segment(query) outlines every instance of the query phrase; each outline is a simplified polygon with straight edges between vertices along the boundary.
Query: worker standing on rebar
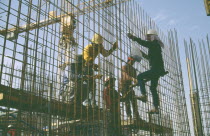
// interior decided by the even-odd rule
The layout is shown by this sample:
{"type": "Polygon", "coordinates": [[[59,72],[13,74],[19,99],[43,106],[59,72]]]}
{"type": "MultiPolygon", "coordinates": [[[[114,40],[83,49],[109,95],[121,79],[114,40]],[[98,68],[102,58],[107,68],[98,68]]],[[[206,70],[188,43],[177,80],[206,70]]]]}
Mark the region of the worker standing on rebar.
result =
{"type": "Polygon", "coordinates": [[[65,76],[64,75],[64,79],[62,87],[59,94],[63,96],[63,100],[65,101],[67,100],[73,102],[76,100],[76,103],[82,103],[81,101],[84,99],[86,99],[86,96],[84,96],[88,93],[82,92],[81,88],[83,88],[85,91],[87,88],[87,83],[85,81],[83,70],[83,59],[82,55],[77,55],[76,58],[75,62],[73,63],[68,62],[68,65],[70,65],[70,71],[69,69],[70,75],[70,80],[65,76]]]}
{"type": "Polygon", "coordinates": [[[113,77],[109,76],[107,77],[106,77],[104,81],[105,83],[105,87],[103,91],[103,97],[106,107],[107,110],[110,111],[110,116],[111,116],[109,120],[108,119],[109,125],[108,123],[109,127],[108,129],[109,131],[109,135],[114,136],[120,136],[121,134],[121,128],[120,111],[120,98],[118,93],[115,89],[115,80],[117,80],[113,77]]]}
{"type": "MultiPolygon", "coordinates": [[[[109,50],[104,49],[103,45],[103,38],[100,34],[96,33],[93,37],[91,41],[91,44],[88,45],[84,48],[83,55],[85,62],[85,66],[88,67],[88,73],[94,73],[93,70],[97,70],[98,68],[99,67],[95,64],[94,63],[95,58],[100,54],[101,54],[105,57],[109,56],[114,50],[118,48],[118,42],[116,41],[113,45],[113,47],[109,50]]],[[[95,91],[96,85],[95,80],[90,80],[88,84],[89,86],[89,91],[91,94],[92,105],[93,107],[96,106],[95,95],[95,91]]]]}
{"type": "MultiPolygon", "coordinates": [[[[75,51],[75,49],[71,47],[75,47],[78,45],[75,40],[74,36],[74,32],[76,28],[76,19],[74,14],[66,14],[59,19],[61,19],[60,28],[61,35],[58,46],[58,65],[57,74],[58,88],[60,88],[62,90],[65,86],[63,86],[69,82],[66,82],[70,75],[68,73],[68,77],[64,74],[66,73],[65,70],[67,66],[68,70],[69,68],[70,61],[72,57],[71,53],[75,51]],[[63,80],[63,84],[62,82],[63,80]]],[[[57,17],[57,13],[55,11],[51,11],[49,14],[50,19],[51,18],[55,18],[57,17]]]]}
{"type": "Polygon", "coordinates": [[[153,100],[154,109],[150,110],[149,113],[152,114],[158,114],[159,112],[159,96],[157,91],[158,81],[160,77],[166,74],[164,67],[163,59],[162,54],[162,49],[160,49],[164,47],[164,45],[159,38],[156,31],[154,30],[149,30],[147,33],[146,37],[147,41],[143,40],[140,38],[138,38],[129,33],[127,35],[131,40],[135,41],[139,44],[143,46],[148,48],[148,55],[144,54],[143,53],[143,57],[147,58],[149,61],[150,66],[150,70],[147,71],[142,73],[137,76],[139,86],[140,85],[142,96],[136,98],[142,101],[142,102],[146,102],[147,100],[147,96],[145,86],[145,81],[147,81],[151,80],[151,84],[150,89],[152,94],[153,100]]]}
{"type": "Polygon", "coordinates": [[[134,120],[138,120],[140,119],[137,105],[137,101],[135,97],[135,93],[133,89],[136,85],[138,85],[136,70],[133,66],[136,61],[138,60],[131,56],[129,56],[126,65],[122,66],[121,80],[119,82],[119,90],[122,94],[121,102],[125,102],[126,109],[126,113],[128,117],[128,121],[131,121],[132,117],[131,112],[131,107],[130,102],[132,103],[133,113],[133,118],[134,120]]]}

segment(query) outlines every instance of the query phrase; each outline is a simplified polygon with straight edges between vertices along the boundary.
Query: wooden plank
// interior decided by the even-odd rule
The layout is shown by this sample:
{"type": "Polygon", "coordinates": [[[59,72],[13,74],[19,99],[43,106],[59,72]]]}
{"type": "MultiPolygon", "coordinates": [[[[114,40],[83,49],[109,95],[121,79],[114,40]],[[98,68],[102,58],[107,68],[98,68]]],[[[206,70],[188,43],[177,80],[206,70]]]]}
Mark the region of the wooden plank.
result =
{"type": "Polygon", "coordinates": [[[49,100],[40,96],[36,96],[36,95],[29,92],[21,91],[17,89],[10,88],[6,86],[2,85],[0,85],[0,92],[2,95],[3,96],[1,100],[0,98],[0,106],[10,107],[11,108],[20,109],[24,111],[28,111],[44,113],[59,116],[70,118],[79,118],[83,117],[86,118],[88,111],[88,114],[90,114],[89,118],[92,119],[97,118],[98,113],[102,114],[101,110],[95,109],[89,107],[89,108],[86,107],[81,105],[81,106],[75,105],[79,107],[77,108],[75,108],[73,103],[65,103],[60,101],[54,100],[49,100]],[[94,118],[92,117],[93,113],[94,111],[94,118]]]}
{"type": "MultiPolygon", "coordinates": [[[[74,119],[79,119],[82,117],[83,120],[88,120],[86,121],[95,120],[102,120],[104,119],[98,117],[103,117],[103,114],[105,114],[102,109],[99,109],[87,108],[84,106],[78,108],[77,107],[75,112],[74,110],[74,104],[70,103],[66,103],[54,100],[49,101],[49,100],[40,96],[37,96],[29,92],[20,91],[20,90],[7,87],[7,86],[0,85],[0,106],[4,106],[19,109],[26,111],[30,111],[44,113],[58,116],[62,116],[70,119],[74,117],[74,119]],[[50,114],[49,111],[49,107],[50,109],[50,114]]],[[[122,127],[126,128],[126,127],[134,129],[137,129],[147,131],[153,130],[152,131],[158,134],[165,133],[172,133],[172,128],[169,128],[158,125],[153,123],[149,123],[145,121],[141,121],[137,122],[133,121],[132,122],[122,121],[121,123],[122,127]]]]}
{"type": "Polygon", "coordinates": [[[147,122],[143,120],[137,122],[133,120],[129,121],[126,120],[122,121],[121,122],[122,127],[127,128],[137,129],[147,131],[151,131],[157,134],[162,134],[167,133],[171,134],[173,131],[173,129],[172,128],[168,128],[157,124],[147,122]]]}

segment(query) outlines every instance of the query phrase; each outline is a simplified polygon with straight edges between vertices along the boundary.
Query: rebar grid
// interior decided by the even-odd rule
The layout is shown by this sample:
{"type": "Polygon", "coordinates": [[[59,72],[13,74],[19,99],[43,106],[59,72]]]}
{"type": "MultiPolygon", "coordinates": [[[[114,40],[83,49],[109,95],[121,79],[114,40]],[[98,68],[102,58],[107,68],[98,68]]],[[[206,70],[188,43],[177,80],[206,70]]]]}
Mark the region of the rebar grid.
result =
{"type": "Polygon", "coordinates": [[[209,119],[210,115],[209,109],[210,97],[210,83],[209,85],[210,77],[209,79],[210,72],[209,70],[210,66],[209,61],[210,53],[209,38],[207,34],[206,39],[198,40],[198,42],[194,42],[191,38],[189,44],[185,39],[185,48],[187,60],[188,69],[188,73],[190,89],[191,102],[193,118],[194,128],[195,135],[202,135],[206,136],[210,134],[210,129],[209,127],[210,123],[209,119]]]}
{"type": "MultiPolygon", "coordinates": [[[[116,78],[115,84],[115,88],[119,93],[118,84],[121,78],[122,66],[126,64],[128,56],[131,54],[131,45],[139,48],[145,53],[147,53],[147,49],[128,39],[126,35],[131,33],[143,39],[148,29],[157,29],[160,39],[164,42],[165,46],[163,50],[163,55],[165,68],[170,73],[159,80],[158,88],[160,99],[160,114],[152,116],[145,112],[152,108],[152,102],[151,93],[149,90],[150,83],[145,84],[149,96],[147,104],[138,101],[138,109],[140,116],[144,121],[138,125],[127,120],[124,101],[120,103],[120,124],[123,135],[130,135],[134,134],[147,135],[190,135],[189,128],[182,77],[181,66],[179,58],[178,43],[176,31],[169,31],[167,36],[164,35],[155,23],[139,5],[136,1],[105,0],[95,0],[91,1],[77,0],[39,0],[35,1],[31,0],[10,0],[0,2],[1,17],[0,20],[0,48],[1,52],[0,57],[1,64],[0,71],[1,93],[3,97],[0,101],[2,107],[1,124],[2,133],[7,133],[10,129],[8,126],[12,124],[15,130],[18,135],[104,135],[114,135],[110,129],[110,112],[106,107],[103,97],[104,81],[106,76],[112,76],[116,78]],[[69,92],[67,91],[62,95],[59,94],[65,77],[70,78],[70,66],[64,64],[77,62],[76,56],[82,53],[85,47],[90,44],[94,33],[99,33],[104,37],[103,47],[108,50],[112,48],[113,42],[118,41],[118,48],[106,58],[99,54],[93,63],[98,64],[99,70],[93,73],[103,75],[101,79],[96,80],[95,92],[96,106],[92,108],[89,104],[89,100],[82,105],[78,105],[77,100],[71,101],[69,97],[69,92]],[[68,21],[61,21],[67,17],[73,20],[72,14],[74,14],[75,25],[74,29],[68,26],[68,21]],[[65,29],[68,30],[66,35],[65,29]]],[[[136,63],[135,67],[139,73],[149,69],[149,62],[144,58],[140,63],[136,63]]],[[[139,87],[134,87],[135,95],[140,96],[139,87]]],[[[74,86],[76,89],[80,86],[75,87],[74,82],[68,82],[68,87],[74,86]]],[[[81,94],[90,93],[84,89],[81,94]]],[[[116,123],[113,127],[117,127],[116,123]]]]}

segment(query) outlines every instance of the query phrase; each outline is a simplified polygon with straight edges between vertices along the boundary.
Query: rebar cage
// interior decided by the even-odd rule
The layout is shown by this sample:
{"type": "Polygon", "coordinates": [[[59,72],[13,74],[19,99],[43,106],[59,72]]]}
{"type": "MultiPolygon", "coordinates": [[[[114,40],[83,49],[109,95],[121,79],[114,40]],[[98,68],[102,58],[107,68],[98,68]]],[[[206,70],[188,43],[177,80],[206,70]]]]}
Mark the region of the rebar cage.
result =
{"type": "Polygon", "coordinates": [[[210,65],[209,61],[210,55],[210,49],[209,38],[207,34],[206,39],[198,40],[198,42],[193,41],[192,37],[191,39],[190,37],[189,43],[186,39],[184,45],[185,45],[186,59],[188,69],[188,73],[190,90],[190,95],[192,111],[193,120],[194,128],[194,132],[196,136],[198,135],[202,135],[206,136],[210,135],[210,127],[209,129],[210,123],[210,110],[209,112],[210,107],[209,102],[210,104],[210,81],[210,65]]]}
{"type": "MultiPolygon", "coordinates": [[[[94,0],[92,1],[80,0],[9,0],[7,1],[0,1],[0,10],[1,14],[0,21],[0,86],[1,97],[0,102],[1,107],[0,126],[2,135],[15,133],[18,135],[72,135],[76,136],[83,135],[164,135],[186,136],[190,135],[188,118],[179,55],[177,35],[176,31],[169,31],[166,36],[161,31],[154,22],[140,6],[138,2],[123,0],[94,0]],[[125,102],[120,102],[119,98],[122,94],[120,93],[119,86],[123,65],[127,64],[127,60],[131,53],[131,48],[134,47],[147,54],[146,48],[132,41],[127,37],[127,33],[131,33],[143,39],[148,29],[153,29],[157,30],[160,38],[165,45],[162,53],[164,60],[165,68],[169,73],[160,79],[158,85],[158,92],[160,99],[160,113],[156,115],[151,115],[147,113],[152,107],[152,99],[150,89],[150,83],[145,84],[148,95],[148,103],[143,103],[137,100],[139,116],[142,120],[128,119],[125,109],[125,102]],[[102,46],[110,53],[107,55],[100,54],[93,58],[91,66],[97,66],[98,70],[92,71],[88,64],[79,64],[78,54],[84,54],[85,47],[93,43],[92,37],[96,33],[100,34],[104,40],[102,46]],[[116,79],[114,87],[117,93],[116,100],[118,104],[113,111],[108,108],[104,100],[105,76],[113,77],[116,79]],[[79,73],[78,68],[86,69],[93,72],[86,77],[84,73],[79,73]],[[76,69],[74,74],[78,77],[72,81],[72,65],[76,69]],[[112,49],[114,41],[118,41],[118,48],[112,51],[112,49]],[[83,95],[86,95],[86,101],[81,100],[83,95]],[[83,82],[78,82],[79,74],[83,82]],[[82,87],[88,83],[88,87],[82,87]],[[114,130],[120,131],[119,133],[114,130]]],[[[135,62],[134,66],[138,74],[149,69],[149,64],[146,59],[142,59],[140,63],[135,62]]],[[[134,88],[135,95],[140,96],[140,89],[138,86],[134,88]]]]}

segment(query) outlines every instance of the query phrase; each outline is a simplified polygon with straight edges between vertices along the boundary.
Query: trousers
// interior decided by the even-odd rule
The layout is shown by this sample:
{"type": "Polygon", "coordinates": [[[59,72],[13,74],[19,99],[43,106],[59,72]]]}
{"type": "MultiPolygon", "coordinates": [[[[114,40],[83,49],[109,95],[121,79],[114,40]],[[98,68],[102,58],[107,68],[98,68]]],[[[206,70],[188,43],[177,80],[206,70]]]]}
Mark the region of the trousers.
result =
{"type": "Polygon", "coordinates": [[[142,73],[137,76],[139,87],[140,85],[140,88],[142,95],[146,95],[145,83],[148,81],[151,81],[151,85],[150,88],[152,95],[153,101],[153,105],[156,107],[160,106],[159,105],[159,96],[157,92],[157,89],[158,81],[160,77],[158,72],[154,70],[149,70],[147,71],[142,73]]]}

